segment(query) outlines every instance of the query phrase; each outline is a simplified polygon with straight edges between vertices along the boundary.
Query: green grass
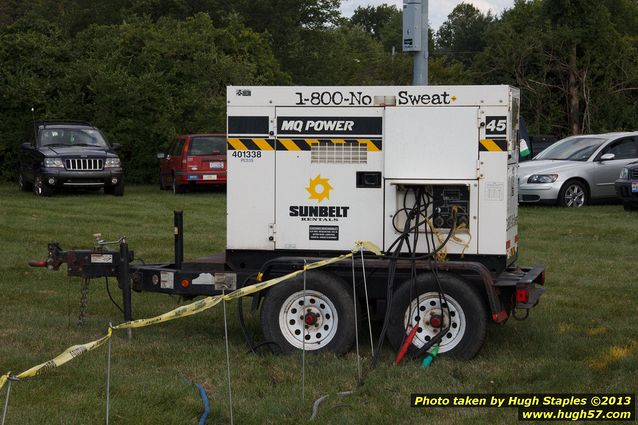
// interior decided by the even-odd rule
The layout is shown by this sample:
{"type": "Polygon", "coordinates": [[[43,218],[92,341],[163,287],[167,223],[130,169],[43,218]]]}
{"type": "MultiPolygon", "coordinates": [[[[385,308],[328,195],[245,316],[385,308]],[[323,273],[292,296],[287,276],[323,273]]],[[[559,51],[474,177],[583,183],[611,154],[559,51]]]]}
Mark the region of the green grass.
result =
{"type": "MultiPolygon", "coordinates": [[[[296,424],[308,422],[313,401],[323,394],[332,394],[321,406],[316,423],[354,424],[413,423],[505,424],[516,422],[516,409],[410,409],[410,393],[635,392],[638,379],[638,280],[637,275],[638,215],[626,212],[618,204],[571,210],[555,208],[522,208],[520,212],[520,264],[544,264],[547,269],[547,292],[528,320],[490,327],[486,345],[478,357],[466,363],[439,358],[425,371],[414,360],[397,367],[391,366],[392,353],[386,348],[378,369],[369,372],[369,340],[361,340],[367,379],[356,388],[356,357],[352,354],[339,358],[327,354],[307,357],[306,400],[301,400],[301,356],[248,355],[237,323],[235,305],[229,304],[229,338],[232,370],[235,424],[296,424]],[[338,398],[336,392],[355,389],[353,396],[338,398]]],[[[13,186],[1,185],[0,190],[0,297],[0,373],[21,371],[53,357],[69,346],[102,337],[109,322],[120,323],[122,314],[109,302],[103,281],[92,281],[85,327],[76,327],[80,284],[62,271],[55,273],[27,267],[27,260],[45,258],[47,242],[58,239],[64,249],[91,247],[94,232],[112,240],[125,234],[136,255],[151,263],[172,259],[172,209],[184,209],[186,259],[222,251],[225,244],[225,193],[201,193],[176,196],[149,186],[130,186],[122,199],[96,193],[66,194],[43,200],[26,193],[18,193],[13,186]]],[[[204,384],[210,398],[212,411],[207,424],[229,423],[222,310],[220,306],[196,316],[134,331],[130,342],[121,331],[113,340],[110,424],[195,424],[202,409],[198,393],[188,381],[204,384]]],[[[52,372],[13,385],[6,424],[88,424],[104,422],[106,347],[101,347],[52,372]]],[[[176,306],[179,299],[156,294],[133,294],[134,317],[140,318],[162,313],[176,306]]],[[[249,328],[258,333],[258,317],[249,317],[249,328]]],[[[114,280],[110,287],[119,296],[114,280]]]]}

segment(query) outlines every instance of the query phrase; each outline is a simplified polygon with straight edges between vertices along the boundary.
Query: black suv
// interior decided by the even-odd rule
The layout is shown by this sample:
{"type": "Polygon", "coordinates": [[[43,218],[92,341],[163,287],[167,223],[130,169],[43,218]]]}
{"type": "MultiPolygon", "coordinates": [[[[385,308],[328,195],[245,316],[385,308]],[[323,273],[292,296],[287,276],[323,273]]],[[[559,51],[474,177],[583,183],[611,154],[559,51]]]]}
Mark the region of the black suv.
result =
{"type": "Polygon", "coordinates": [[[30,133],[30,142],[21,144],[19,163],[19,188],[24,191],[32,191],[39,196],[50,196],[55,188],[96,188],[103,187],[105,193],[121,197],[124,193],[123,169],[120,160],[115,152],[121,146],[117,144],[110,145],[102,133],[88,122],[76,121],[36,121],[30,133]]]}
{"type": "Polygon", "coordinates": [[[615,181],[616,194],[622,199],[624,208],[626,210],[638,209],[638,162],[633,162],[626,165],[621,172],[618,180],[615,181]]]}

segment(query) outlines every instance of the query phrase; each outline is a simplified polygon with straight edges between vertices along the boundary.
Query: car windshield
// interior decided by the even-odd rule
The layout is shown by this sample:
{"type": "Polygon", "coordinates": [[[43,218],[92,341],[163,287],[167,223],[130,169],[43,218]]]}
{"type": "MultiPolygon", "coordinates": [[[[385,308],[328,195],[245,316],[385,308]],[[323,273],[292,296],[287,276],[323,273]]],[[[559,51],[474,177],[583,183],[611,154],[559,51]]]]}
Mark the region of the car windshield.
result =
{"type": "Polygon", "coordinates": [[[41,129],[39,135],[39,142],[40,146],[92,146],[105,148],[109,146],[99,131],[92,129],[70,128],[56,128],[54,129],[41,129]]]}
{"type": "Polygon", "coordinates": [[[197,156],[222,154],[226,152],[226,139],[223,137],[210,137],[193,137],[190,142],[188,151],[188,155],[197,156]]]}
{"type": "Polygon", "coordinates": [[[583,161],[587,161],[590,157],[606,139],[602,138],[583,137],[573,136],[557,142],[546,149],[534,158],[534,160],[562,160],[583,161]]]}

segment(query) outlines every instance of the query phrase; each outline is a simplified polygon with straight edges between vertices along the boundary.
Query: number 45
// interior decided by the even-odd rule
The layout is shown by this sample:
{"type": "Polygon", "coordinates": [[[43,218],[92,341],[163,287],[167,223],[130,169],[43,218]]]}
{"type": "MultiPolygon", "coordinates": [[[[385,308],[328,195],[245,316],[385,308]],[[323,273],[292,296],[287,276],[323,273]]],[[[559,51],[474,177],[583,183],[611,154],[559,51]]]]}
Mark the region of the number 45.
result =
{"type": "Polygon", "coordinates": [[[506,119],[494,119],[489,121],[486,125],[486,130],[487,130],[491,133],[500,133],[505,132],[506,128],[506,123],[507,123],[506,119]]]}

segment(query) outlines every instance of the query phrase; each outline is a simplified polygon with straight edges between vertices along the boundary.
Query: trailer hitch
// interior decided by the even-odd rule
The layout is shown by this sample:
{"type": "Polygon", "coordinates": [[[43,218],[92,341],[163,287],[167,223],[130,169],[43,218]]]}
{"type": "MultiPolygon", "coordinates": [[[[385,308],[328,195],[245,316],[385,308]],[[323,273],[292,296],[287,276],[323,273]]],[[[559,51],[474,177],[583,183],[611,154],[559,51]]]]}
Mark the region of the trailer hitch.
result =
{"type": "Polygon", "coordinates": [[[79,325],[83,324],[88,298],[88,284],[91,279],[103,277],[113,277],[117,278],[119,286],[122,290],[123,298],[124,321],[132,321],[131,291],[130,264],[134,257],[134,253],[129,250],[125,236],[116,241],[108,242],[100,239],[101,235],[96,234],[96,247],[90,250],[63,250],[58,242],[54,241],[48,244],[48,256],[46,260],[33,260],[28,262],[31,267],[45,267],[53,271],[58,271],[63,264],[67,264],[67,275],[82,278],[81,289],[79,325]],[[108,249],[106,245],[119,244],[119,251],[108,249]]]}

